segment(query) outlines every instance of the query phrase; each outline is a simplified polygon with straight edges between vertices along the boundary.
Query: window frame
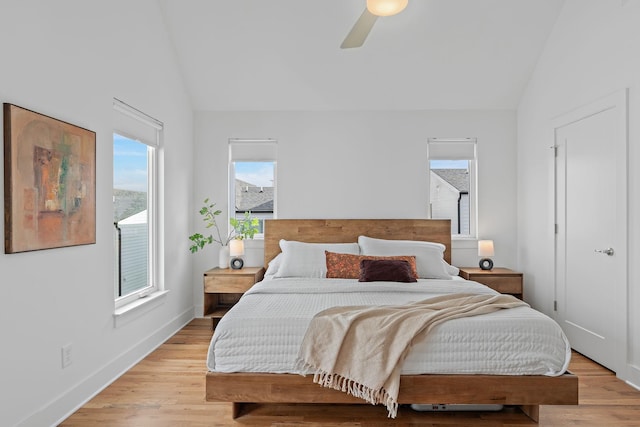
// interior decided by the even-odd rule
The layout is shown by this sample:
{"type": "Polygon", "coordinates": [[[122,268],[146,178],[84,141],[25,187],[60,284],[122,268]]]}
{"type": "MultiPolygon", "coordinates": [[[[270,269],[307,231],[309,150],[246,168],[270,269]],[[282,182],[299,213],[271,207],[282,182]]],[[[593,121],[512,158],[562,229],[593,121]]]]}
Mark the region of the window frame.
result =
{"type": "MultiPolygon", "coordinates": [[[[162,122],[119,100],[114,98],[113,105],[115,117],[112,135],[117,134],[147,146],[147,203],[148,235],[147,254],[148,282],[146,286],[124,296],[118,296],[118,280],[120,273],[118,266],[114,267],[114,294],[115,308],[119,309],[151,294],[163,290],[163,285],[160,277],[159,258],[160,249],[159,244],[159,160],[162,147],[163,131],[164,126],[162,122]]],[[[114,246],[114,254],[117,263],[118,248],[114,246]]],[[[114,244],[116,240],[114,235],[114,244]]]]}
{"type": "MultiPolygon", "coordinates": [[[[236,177],[235,168],[237,162],[248,163],[254,162],[259,163],[273,163],[273,210],[272,219],[277,219],[277,140],[271,138],[257,139],[244,139],[230,138],[228,141],[228,206],[228,218],[236,217],[237,212],[235,208],[236,196],[235,181],[236,177]],[[249,153],[252,147],[260,147],[255,144],[270,144],[270,148],[262,149],[256,149],[253,153],[249,153]],[[238,156],[234,154],[233,147],[243,144],[242,153],[238,156]]],[[[264,233],[259,233],[254,236],[254,240],[264,240],[264,233]]],[[[227,221],[228,233],[232,231],[229,223],[227,221]]]]}
{"type": "Polygon", "coordinates": [[[468,160],[469,169],[469,234],[451,234],[452,240],[477,240],[478,232],[477,226],[478,222],[478,194],[477,151],[477,138],[473,137],[465,137],[461,138],[429,138],[427,142],[427,218],[432,219],[431,196],[431,160],[468,160]],[[439,144],[441,152],[445,144],[464,144],[470,146],[468,151],[472,150],[472,155],[470,154],[464,158],[455,158],[460,156],[460,147],[458,146],[454,149],[454,145],[451,146],[452,158],[445,159],[442,154],[438,154],[437,158],[432,158],[431,152],[434,151],[431,144],[439,144]]]}

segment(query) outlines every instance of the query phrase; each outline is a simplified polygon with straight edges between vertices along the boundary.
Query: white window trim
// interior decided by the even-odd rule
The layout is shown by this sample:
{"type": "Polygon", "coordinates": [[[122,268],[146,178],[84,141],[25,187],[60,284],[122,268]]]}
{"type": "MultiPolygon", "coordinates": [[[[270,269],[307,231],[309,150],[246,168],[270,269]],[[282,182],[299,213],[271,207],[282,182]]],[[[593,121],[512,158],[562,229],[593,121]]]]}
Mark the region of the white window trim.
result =
{"type": "MultiPolygon", "coordinates": [[[[228,141],[228,153],[229,157],[228,166],[228,181],[227,185],[228,191],[228,218],[235,217],[235,162],[273,162],[274,166],[274,196],[273,219],[277,219],[277,194],[278,190],[277,181],[277,155],[272,153],[266,156],[259,154],[254,157],[248,157],[244,156],[240,159],[233,159],[232,144],[255,144],[266,143],[275,144],[275,152],[277,153],[277,140],[272,138],[250,139],[230,138],[228,141]]],[[[254,236],[254,240],[264,240],[264,233],[259,233],[254,236]]],[[[227,233],[231,233],[231,226],[227,220],[227,233]]]]}
{"type": "Polygon", "coordinates": [[[114,329],[125,325],[148,312],[163,304],[166,299],[166,295],[170,292],[167,290],[154,292],[147,297],[139,299],[133,302],[116,309],[113,315],[114,329]]]}
{"type": "MultiPolygon", "coordinates": [[[[164,126],[162,122],[119,100],[114,97],[113,106],[115,111],[137,121],[140,125],[147,126],[155,130],[155,140],[144,139],[123,127],[119,127],[117,122],[114,126],[113,132],[152,147],[148,152],[148,187],[147,204],[150,208],[149,219],[148,251],[149,267],[149,285],[125,296],[115,298],[115,305],[114,316],[118,317],[132,310],[152,302],[158,297],[166,294],[159,272],[159,255],[160,251],[158,234],[159,224],[159,204],[158,200],[159,190],[159,182],[158,165],[162,143],[163,131],[164,126]]],[[[118,278],[114,276],[114,288],[118,278]]]]}
{"type": "MultiPolygon", "coordinates": [[[[427,191],[430,192],[431,178],[431,173],[429,147],[429,143],[466,143],[474,143],[474,150],[473,159],[467,159],[469,163],[470,192],[469,196],[470,210],[470,235],[451,234],[452,241],[456,241],[456,247],[463,248],[477,246],[478,234],[477,226],[478,222],[477,195],[478,191],[477,178],[477,138],[472,138],[468,137],[462,138],[435,138],[428,138],[427,145],[427,191]]],[[[430,204],[431,196],[428,192],[427,203],[427,218],[431,219],[431,213],[430,204]]]]}

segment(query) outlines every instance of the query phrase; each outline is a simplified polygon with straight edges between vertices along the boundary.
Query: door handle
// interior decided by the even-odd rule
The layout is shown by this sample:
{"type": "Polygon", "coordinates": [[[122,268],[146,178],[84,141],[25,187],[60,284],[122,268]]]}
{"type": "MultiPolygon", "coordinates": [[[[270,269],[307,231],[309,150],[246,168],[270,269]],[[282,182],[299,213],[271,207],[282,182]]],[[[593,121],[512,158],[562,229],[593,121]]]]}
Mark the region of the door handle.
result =
{"type": "Polygon", "coordinates": [[[614,249],[612,248],[608,248],[606,249],[595,249],[596,254],[597,253],[601,253],[605,254],[609,256],[613,256],[614,254],[614,249]]]}

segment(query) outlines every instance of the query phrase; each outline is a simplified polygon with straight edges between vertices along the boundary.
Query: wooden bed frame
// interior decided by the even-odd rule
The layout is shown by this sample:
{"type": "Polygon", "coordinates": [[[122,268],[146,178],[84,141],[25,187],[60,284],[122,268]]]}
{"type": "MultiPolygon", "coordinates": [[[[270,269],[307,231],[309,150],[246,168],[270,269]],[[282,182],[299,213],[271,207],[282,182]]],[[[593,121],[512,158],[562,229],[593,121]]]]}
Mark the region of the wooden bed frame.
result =
{"type": "MultiPolygon", "coordinates": [[[[540,405],[578,405],[578,378],[570,372],[557,377],[539,376],[468,375],[402,375],[398,400],[399,404],[490,404],[517,405],[533,420],[538,421],[540,405]]],[[[359,235],[377,238],[404,240],[419,240],[443,243],[446,247],[445,260],[451,261],[450,220],[372,219],[286,220],[265,220],[265,265],[280,252],[279,239],[309,242],[356,242],[359,235]]],[[[239,417],[242,403],[351,403],[366,404],[366,402],[342,392],[322,387],[312,382],[312,376],[305,377],[295,374],[224,373],[208,372],[206,380],[206,400],[212,402],[229,402],[233,404],[233,418],[239,417]]]]}

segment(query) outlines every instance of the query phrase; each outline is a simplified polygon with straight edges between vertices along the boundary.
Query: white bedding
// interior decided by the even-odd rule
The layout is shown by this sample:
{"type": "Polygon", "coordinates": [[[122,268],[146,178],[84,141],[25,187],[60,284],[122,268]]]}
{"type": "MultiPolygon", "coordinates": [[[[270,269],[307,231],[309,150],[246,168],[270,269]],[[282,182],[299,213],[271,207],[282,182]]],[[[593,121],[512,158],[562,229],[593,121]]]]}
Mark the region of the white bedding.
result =
{"type": "MultiPolygon", "coordinates": [[[[209,347],[207,366],[210,371],[222,372],[300,373],[295,367],[299,347],[308,325],[315,313],[332,306],[347,305],[374,305],[403,304],[449,293],[467,292],[481,294],[496,293],[491,289],[476,282],[461,280],[420,280],[416,283],[369,282],[363,283],[348,279],[304,278],[266,278],[248,291],[234,307],[225,315],[216,328],[209,347]]],[[[469,374],[524,375],[540,375],[555,376],[564,373],[570,360],[571,350],[567,339],[557,323],[545,315],[528,307],[518,307],[479,316],[451,320],[438,326],[428,335],[415,342],[404,364],[402,374],[450,373],[469,374]]]]}

